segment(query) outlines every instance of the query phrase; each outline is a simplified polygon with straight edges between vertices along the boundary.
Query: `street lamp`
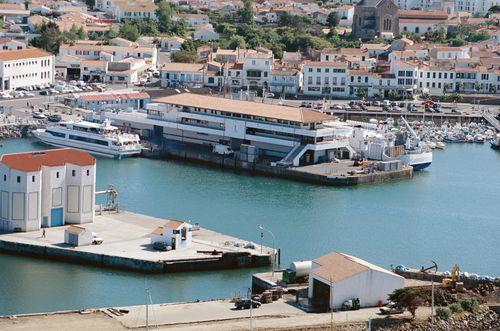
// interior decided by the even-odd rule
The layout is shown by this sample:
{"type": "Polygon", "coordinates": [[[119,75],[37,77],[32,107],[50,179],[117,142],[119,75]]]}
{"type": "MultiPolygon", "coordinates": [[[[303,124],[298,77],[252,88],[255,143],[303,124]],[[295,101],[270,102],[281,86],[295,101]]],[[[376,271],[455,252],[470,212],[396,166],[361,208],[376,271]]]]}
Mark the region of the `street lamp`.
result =
{"type": "Polygon", "coordinates": [[[271,236],[273,240],[272,253],[273,251],[272,262],[272,277],[274,278],[275,260],[275,236],[269,229],[262,227],[264,226],[260,224],[259,223],[258,228],[261,232],[261,251],[262,249],[262,244],[263,232],[264,230],[268,232],[271,236]]]}
{"type": "Polygon", "coordinates": [[[251,288],[248,288],[247,293],[248,298],[249,296],[250,302],[250,309],[249,326],[249,330],[252,331],[253,331],[253,307],[252,292],[251,288]]]}

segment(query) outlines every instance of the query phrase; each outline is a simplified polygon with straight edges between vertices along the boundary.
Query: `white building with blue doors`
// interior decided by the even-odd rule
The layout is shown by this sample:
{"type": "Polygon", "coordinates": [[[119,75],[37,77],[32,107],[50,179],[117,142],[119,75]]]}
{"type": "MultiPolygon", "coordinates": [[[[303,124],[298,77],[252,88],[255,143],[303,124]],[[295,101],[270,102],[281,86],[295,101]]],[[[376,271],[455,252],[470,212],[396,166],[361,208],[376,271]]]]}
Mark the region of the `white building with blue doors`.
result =
{"type": "Polygon", "coordinates": [[[0,157],[0,232],[21,232],[38,230],[42,227],[48,227],[61,226],[67,224],[79,224],[93,222],[95,207],[95,158],[84,152],[65,148],[60,149],[9,154],[5,154],[0,157]]]}

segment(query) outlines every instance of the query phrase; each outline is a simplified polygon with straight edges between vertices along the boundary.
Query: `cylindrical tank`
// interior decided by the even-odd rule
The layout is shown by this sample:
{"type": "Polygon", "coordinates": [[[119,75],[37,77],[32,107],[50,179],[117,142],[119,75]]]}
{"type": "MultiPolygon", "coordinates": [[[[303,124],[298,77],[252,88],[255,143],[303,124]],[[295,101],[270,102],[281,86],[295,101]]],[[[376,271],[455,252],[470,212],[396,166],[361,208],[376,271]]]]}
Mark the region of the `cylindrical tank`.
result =
{"type": "Polygon", "coordinates": [[[300,277],[307,276],[311,270],[312,268],[312,261],[296,261],[291,263],[290,268],[291,270],[295,271],[296,275],[296,277],[300,277]]]}

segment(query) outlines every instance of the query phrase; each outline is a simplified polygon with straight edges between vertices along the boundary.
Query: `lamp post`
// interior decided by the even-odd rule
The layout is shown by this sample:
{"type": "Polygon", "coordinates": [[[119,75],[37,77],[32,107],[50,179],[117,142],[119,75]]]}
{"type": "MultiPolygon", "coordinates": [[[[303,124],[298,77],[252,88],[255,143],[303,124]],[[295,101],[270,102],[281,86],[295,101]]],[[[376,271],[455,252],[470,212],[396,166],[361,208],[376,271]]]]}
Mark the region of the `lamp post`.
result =
{"type": "Polygon", "coordinates": [[[248,288],[247,293],[248,298],[249,296],[250,304],[250,309],[249,326],[249,330],[252,331],[253,331],[253,307],[252,292],[251,288],[248,288]]]}
{"type": "MultiPolygon", "coordinates": [[[[268,232],[271,236],[273,240],[272,253],[273,251],[272,262],[272,278],[274,278],[275,260],[275,236],[269,229],[262,227],[264,226],[260,224],[259,226],[258,224],[258,228],[261,232],[261,238],[263,238],[263,232],[264,230],[268,232]]],[[[262,246],[261,247],[262,249],[262,246]]]]}

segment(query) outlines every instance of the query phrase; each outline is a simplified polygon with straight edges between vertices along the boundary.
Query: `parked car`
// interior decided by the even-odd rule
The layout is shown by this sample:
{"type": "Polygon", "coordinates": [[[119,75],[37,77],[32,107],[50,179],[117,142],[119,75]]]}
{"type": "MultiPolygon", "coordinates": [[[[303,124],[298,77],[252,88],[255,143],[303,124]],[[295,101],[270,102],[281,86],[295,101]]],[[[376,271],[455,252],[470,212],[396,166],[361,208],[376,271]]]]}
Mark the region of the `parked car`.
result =
{"type": "Polygon", "coordinates": [[[394,106],[392,109],[393,111],[400,112],[402,111],[402,108],[398,106],[394,106]]]}
{"type": "Polygon", "coordinates": [[[342,107],[344,108],[342,109],[349,110],[352,108],[347,104],[346,104],[342,107]]]}
{"type": "Polygon", "coordinates": [[[452,107],[451,112],[454,113],[460,114],[461,113],[460,110],[457,109],[457,108],[453,108],[452,107]]]}
{"type": "Polygon", "coordinates": [[[382,103],[379,101],[374,101],[373,104],[375,106],[382,106],[382,103]]]}
{"type": "Polygon", "coordinates": [[[160,241],[158,241],[153,243],[153,247],[155,250],[164,251],[168,251],[169,249],[169,245],[168,247],[167,243],[160,241]]]}
{"type": "Polygon", "coordinates": [[[403,309],[399,308],[394,302],[390,302],[385,306],[380,308],[380,313],[383,315],[402,314],[404,312],[403,309]]]}
{"type": "Polygon", "coordinates": [[[39,112],[32,112],[32,114],[33,118],[38,119],[45,119],[47,118],[43,113],[39,112]]]}
{"type": "Polygon", "coordinates": [[[250,307],[255,308],[259,308],[261,305],[261,303],[257,301],[248,299],[241,299],[237,301],[236,300],[235,305],[236,309],[240,310],[243,309],[249,309],[250,307]]]}
{"type": "Polygon", "coordinates": [[[62,119],[61,115],[57,114],[53,114],[48,116],[48,120],[51,122],[60,122],[62,119]]]}

